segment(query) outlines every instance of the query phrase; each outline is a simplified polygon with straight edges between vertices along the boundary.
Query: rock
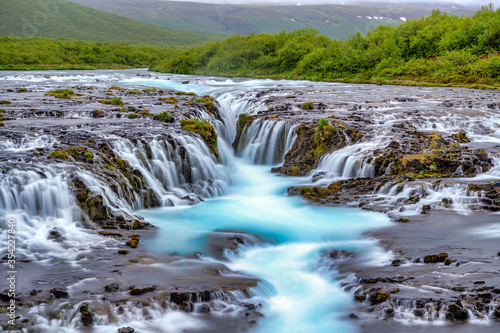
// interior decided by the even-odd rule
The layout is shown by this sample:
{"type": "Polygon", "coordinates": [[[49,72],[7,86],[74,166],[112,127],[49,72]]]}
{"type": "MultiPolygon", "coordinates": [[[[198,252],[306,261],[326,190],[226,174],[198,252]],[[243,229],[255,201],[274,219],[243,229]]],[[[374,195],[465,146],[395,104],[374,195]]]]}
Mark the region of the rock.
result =
{"type": "Polygon", "coordinates": [[[421,214],[428,214],[429,210],[430,212],[431,206],[429,205],[423,205],[422,208],[421,214]]]}
{"type": "Polygon", "coordinates": [[[407,223],[411,221],[407,218],[401,218],[396,221],[403,223],[407,223]]]}
{"type": "Polygon", "coordinates": [[[426,255],[424,258],[424,263],[431,263],[444,262],[448,256],[448,254],[446,253],[441,253],[437,255],[426,255]]]}
{"type": "Polygon", "coordinates": [[[187,302],[189,302],[190,298],[188,293],[181,293],[173,292],[170,294],[171,302],[172,302],[178,305],[187,302]]]}
{"type": "Polygon", "coordinates": [[[446,320],[453,321],[464,321],[468,319],[468,313],[461,305],[455,303],[450,305],[449,304],[446,314],[446,320]]]}
{"type": "Polygon", "coordinates": [[[386,309],[385,310],[385,317],[389,319],[390,319],[394,318],[395,314],[395,310],[392,308],[388,308],[386,309]]]}
{"type": "Polygon", "coordinates": [[[68,297],[68,293],[65,291],[59,288],[55,288],[49,291],[49,292],[53,294],[56,299],[62,298],[66,298],[68,297]]]}
{"type": "Polygon", "coordinates": [[[500,319],[500,305],[498,305],[495,309],[494,313],[493,314],[495,317],[500,319]]]}
{"type": "Polygon", "coordinates": [[[211,311],[210,307],[206,304],[202,304],[200,308],[200,312],[205,313],[209,313],[211,311]]]}
{"type": "Polygon", "coordinates": [[[445,204],[451,205],[453,203],[453,199],[448,197],[446,197],[442,199],[442,202],[445,204]]]}
{"type": "Polygon", "coordinates": [[[385,301],[389,298],[392,293],[396,293],[399,292],[399,288],[397,288],[393,290],[383,289],[378,289],[370,295],[369,300],[372,305],[384,302],[385,301]]]}
{"type": "Polygon", "coordinates": [[[106,292],[115,292],[119,290],[119,285],[117,283],[113,283],[111,284],[104,287],[104,288],[106,292]]]}
{"type": "Polygon", "coordinates": [[[118,333],[133,333],[135,332],[134,328],[130,327],[123,327],[118,329],[118,333]]]}
{"type": "Polygon", "coordinates": [[[120,250],[119,249],[118,254],[123,255],[125,255],[129,253],[129,251],[125,250],[120,250]]]}
{"type": "Polygon", "coordinates": [[[93,322],[93,317],[91,312],[90,312],[87,304],[82,304],[79,309],[79,310],[81,314],[81,320],[83,325],[86,326],[90,326],[93,322]]]}
{"type": "Polygon", "coordinates": [[[56,241],[58,242],[63,241],[63,231],[57,228],[54,228],[49,231],[49,233],[47,239],[56,241]]]}
{"type": "Polygon", "coordinates": [[[417,317],[423,317],[425,314],[425,310],[423,309],[414,309],[413,311],[413,315],[415,315],[417,317]]]}
{"type": "Polygon", "coordinates": [[[139,288],[134,287],[130,287],[130,289],[129,294],[135,296],[140,295],[149,292],[156,290],[155,289],[154,285],[149,287],[139,288]]]}
{"type": "Polygon", "coordinates": [[[244,244],[245,242],[245,240],[243,236],[239,235],[233,235],[235,236],[227,237],[227,240],[232,241],[234,241],[240,244],[244,244]]]}
{"type": "Polygon", "coordinates": [[[344,259],[351,258],[355,256],[355,253],[353,252],[348,251],[344,250],[339,251],[337,250],[333,250],[329,252],[329,257],[335,259],[344,259]]]}
{"type": "Polygon", "coordinates": [[[350,319],[356,320],[360,319],[359,316],[355,315],[357,314],[351,313],[348,315],[349,320],[350,319]]]}

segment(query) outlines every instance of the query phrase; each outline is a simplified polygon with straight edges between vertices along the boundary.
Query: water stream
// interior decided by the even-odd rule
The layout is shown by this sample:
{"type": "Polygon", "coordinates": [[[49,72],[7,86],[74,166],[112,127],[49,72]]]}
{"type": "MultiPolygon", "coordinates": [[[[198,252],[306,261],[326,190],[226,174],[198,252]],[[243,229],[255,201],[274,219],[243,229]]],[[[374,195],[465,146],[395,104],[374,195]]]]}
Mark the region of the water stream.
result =
{"type": "MultiPolygon", "coordinates": [[[[143,173],[149,186],[161,200],[162,208],[144,209],[138,204],[128,207],[159,228],[156,237],[147,243],[148,251],[159,253],[201,254],[201,260],[222,262],[232,270],[256,277],[261,281],[258,286],[248,291],[252,303],[261,304],[264,317],[252,331],[259,332],[354,332],[357,326],[343,319],[353,305],[352,296],[341,288],[329,250],[345,250],[355,252],[361,264],[375,266],[390,263],[391,255],[381,250],[376,241],[364,238],[363,232],[391,224],[386,215],[350,208],[335,208],[310,205],[298,197],[287,196],[287,187],[311,183],[311,177],[283,177],[270,172],[272,166],[279,165],[296,138],[294,130],[298,124],[276,121],[256,121],[243,136],[236,157],[231,146],[236,134],[236,116],[241,113],[253,113],[259,110],[259,100],[240,99],[240,95],[254,90],[275,87],[279,82],[270,80],[232,80],[171,75],[154,78],[135,76],[145,71],[101,72],[95,75],[52,76],[47,81],[47,86],[70,82],[93,85],[97,84],[135,86],[140,85],[214,95],[222,107],[221,119],[213,119],[219,138],[220,164],[215,160],[201,141],[188,137],[179,139],[190,152],[194,184],[185,184],[179,175],[180,165],[174,149],[161,142],[149,142],[154,156],[152,162],[138,157],[142,148],[131,144],[128,140],[116,140],[113,148],[117,154],[143,173]],[[253,242],[247,242],[236,250],[225,250],[223,258],[209,255],[211,235],[220,229],[246,234],[253,242]],[[185,205],[181,197],[193,192],[204,199],[195,205],[185,205]],[[189,84],[179,83],[187,77],[189,84]]],[[[95,241],[74,222],[72,207],[75,203],[67,199],[69,190],[62,180],[63,176],[48,168],[43,177],[37,174],[15,170],[4,173],[0,179],[2,204],[0,212],[17,215],[25,234],[26,257],[37,259],[28,249],[43,245],[44,230],[55,224],[75,237],[70,238],[75,249],[84,241],[95,241]]],[[[373,175],[372,165],[363,161],[366,152],[377,148],[384,139],[370,141],[347,147],[322,158],[317,168],[327,180],[367,176],[373,175]]],[[[127,318],[110,325],[105,319],[102,326],[96,325],[95,332],[105,332],[113,325],[112,331],[125,324],[134,326],[137,332],[179,332],[185,329],[201,329],[205,323],[195,314],[159,311],[150,313],[153,320],[145,321],[140,316],[127,318]]],[[[82,179],[121,209],[127,205],[121,198],[107,198],[105,189],[92,175],[82,172],[82,179]]],[[[23,142],[18,148],[14,143],[4,142],[0,148],[10,150],[50,145],[52,139],[43,137],[34,143],[23,142]]],[[[292,88],[337,86],[334,84],[290,81],[280,81],[279,85],[292,88]]],[[[498,118],[491,116],[491,135],[484,135],[484,141],[498,140],[498,118]]],[[[27,74],[10,80],[14,82],[45,82],[45,77],[27,74]]],[[[463,188],[439,189],[438,201],[450,191],[459,193],[463,188]]],[[[396,195],[388,188],[378,194],[397,199],[396,195]]],[[[482,132],[478,130],[474,140],[482,140],[482,132]]],[[[54,252],[65,252],[65,247],[54,248],[54,252]]],[[[497,165],[490,173],[497,178],[497,165]]],[[[350,85],[337,85],[348,91],[350,85]]],[[[68,323],[68,332],[75,332],[68,323]]],[[[423,123],[418,126],[424,128],[429,124],[423,123]]]]}

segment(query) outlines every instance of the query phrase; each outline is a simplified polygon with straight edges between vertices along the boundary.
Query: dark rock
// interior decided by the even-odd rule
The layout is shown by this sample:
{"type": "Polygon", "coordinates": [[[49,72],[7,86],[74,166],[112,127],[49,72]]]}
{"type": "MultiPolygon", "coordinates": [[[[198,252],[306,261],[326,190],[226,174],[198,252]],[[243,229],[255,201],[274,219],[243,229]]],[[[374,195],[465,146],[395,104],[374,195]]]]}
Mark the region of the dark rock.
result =
{"type": "Polygon", "coordinates": [[[131,287],[129,293],[129,294],[135,296],[139,295],[156,290],[154,286],[150,286],[148,287],[141,288],[131,287]]]}
{"type": "Polygon", "coordinates": [[[87,304],[82,304],[79,310],[81,314],[81,320],[83,325],[86,326],[90,326],[93,322],[93,318],[92,314],[89,309],[87,304]]]}
{"type": "Polygon", "coordinates": [[[202,304],[200,307],[200,312],[205,313],[209,313],[211,311],[210,307],[206,304],[202,304]]]}
{"type": "Polygon", "coordinates": [[[351,313],[348,315],[349,320],[350,319],[356,320],[360,319],[359,316],[355,315],[357,314],[351,313]]]}
{"type": "Polygon", "coordinates": [[[118,254],[123,255],[125,255],[129,253],[129,251],[125,250],[120,250],[119,249],[118,254]]]}
{"type": "Polygon", "coordinates": [[[495,317],[500,319],[500,305],[498,305],[495,309],[494,313],[493,314],[495,317]]]}
{"type": "Polygon", "coordinates": [[[170,294],[171,302],[172,302],[178,305],[189,301],[190,300],[189,295],[188,293],[181,293],[173,292],[170,294]]]}
{"type": "Polygon", "coordinates": [[[450,321],[464,321],[468,319],[468,312],[461,306],[455,303],[448,306],[448,309],[446,313],[446,319],[450,321]]]}
{"type": "Polygon", "coordinates": [[[118,329],[118,333],[133,333],[135,332],[134,328],[130,327],[123,327],[118,329]]]}
{"type": "Polygon", "coordinates": [[[426,255],[424,258],[424,263],[431,263],[444,262],[448,256],[448,254],[446,253],[441,253],[437,255],[426,255]]]}
{"type": "Polygon", "coordinates": [[[329,257],[330,257],[334,259],[342,259],[351,258],[355,256],[355,253],[353,252],[348,251],[344,250],[339,251],[337,250],[332,250],[331,252],[330,250],[329,257]]]}
{"type": "Polygon", "coordinates": [[[429,205],[423,205],[422,208],[421,214],[429,214],[427,213],[431,210],[431,206],[429,205]]]}
{"type": "Polygon", "coordinates": [[[106,292],[115,292],[119,290],[119,285],[117,283],[113,283],[104,287],[106,292]]]}
{"type": "Polygon", "coordinates": [[[423,317],[425,314],[425,310],[423,309],[414,309],[413,311],[413,315],[415,315],[417,317],[423,317]]]}
{"type": "Polygon", "coordinates": [[[453,203],[453,199],[451,198],[446,197],[442,199],[442,202],[446,204],[451,204],[453,203]]]}
{"type": "Polygon", "coordinates": [[[62,298],[66,298],[68,297],[68,293],[65,291],[59,288],[55,288],[49,291],[51,292],[49,293],[53,294],[56,299],[62,298]]]}

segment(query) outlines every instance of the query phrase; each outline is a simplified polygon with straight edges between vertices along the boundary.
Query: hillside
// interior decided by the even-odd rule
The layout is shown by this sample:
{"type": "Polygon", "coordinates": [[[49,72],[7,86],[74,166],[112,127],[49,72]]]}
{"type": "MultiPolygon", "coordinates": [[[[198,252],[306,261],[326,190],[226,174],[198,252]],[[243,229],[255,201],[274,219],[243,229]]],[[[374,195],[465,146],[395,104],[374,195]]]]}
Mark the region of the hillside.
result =
{"type": "MultiPolygon", "coordinates": [[[[158,0],[70,0],[74,2],[107,12],[174,29],[231,34],[237,33],[246,35],[252,32],[259,33],[278,33],[283,30],[291,31],[310,27],[331,38],[344,39],[359,31],[363,34],[380,25],[398,25],[409,19],[430,15],[432,9],[428,5],[416,4],[412,6],[407,5],[381,4],[375,6],[371,4],[343,5],[268,5],[247,5],[213,4],[190,2],[181,2],[158,0]]],[[[434,8],[438,6],[444,11],[455,15],[470,14],[474,12],[458,5],[452,6],[444,4],[433,4],[434,8]]]]}
{"type": "Polygon", "coordinates": [[[188,47],[201,44],[213,40],[222,39],[224,36],[218,34],[182,31],[165,28],[103,12],[63,0],[50,0],[46,1],[32,0],[2,0],[0,15],[0,36],[42,37],[47,38],[65,38],[101,42],[110,42],[149,45],[180,47],[188,47]]]}
{"type": "Polygon", "coordinates": [[[303,29],[288,33],[272,34],[254,34],[247,36],[236,35],[224,41],[214,42],[186,51],[179,51],[169,54],[165,60],[155,65],[152,69],[167,72],[226,76],[238,76],[361,82],[394,83],[404,81],[408,84],[484,85],[499,86],[500,70],[500,9],[496,10],[491,5],[477,12],[471,17],[450,16],[435,9],[429,17],[411,20],[396,27],[380,26],[363,37],[359,32],[346,41],[332,40],[312,29],[303,29]]]}

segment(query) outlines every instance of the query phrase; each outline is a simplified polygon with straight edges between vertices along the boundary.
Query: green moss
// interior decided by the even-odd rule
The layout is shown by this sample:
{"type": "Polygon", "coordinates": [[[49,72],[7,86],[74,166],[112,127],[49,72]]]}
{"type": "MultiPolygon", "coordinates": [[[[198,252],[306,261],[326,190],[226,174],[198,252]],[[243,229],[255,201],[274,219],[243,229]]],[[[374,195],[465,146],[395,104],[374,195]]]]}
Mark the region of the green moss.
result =
{"type": "Polygon", "coordinates": [[[303,103],[301,106],[302,109],[305,110],[312,110],[314,108],[314,104],[311,102],[305,102],[307,103],[303,103]]]}
{"type": "Polygon", "coordinates": [[[129,90],[129,93],[132,94],[141,94],[141,91],[140,91],[136,89],[129,90]]]}
{"type": "Polygon", "coordinates": [[[4,123],[0,121],[0,127],[4,127],[6,125],[4,123]]]}
{"type": "Polygon", "coordinates": [[[5,100],[0,100],[0,104],[11,104],[11,101],[5,100]]]}
{"type": "Polygon", "coordinates": [[[0,113],[4,113],[7,111],[4,109],[0,109],[0,113]]]}
{"type": "Polygon", "coordinates": [[[178,99],[176,97],[172,96],[164,98],[163,97],[159,97],[158,100],[162,100],[169,104],[174,104],[178,103],[178,99]]]}
{"type": "Polygon", "coordinates": [[[85,160],[88,161],[92,159],[94,157],[92,153],[87,151],[88,152],[85,152],[83,156],[84,156],[85,160]]]}
{"type": "Polygon", "coordinates": [[[428,255],[424,257],[424,263],[431,263],[444,262],[448,256],[448,254],[446,253],[441,253],[437,255],[428,255]]]}
{"type": "Polygon", "coordinates": [[[128,115],[129,120],[130,119],[134,119],[138,117],[138,115],[134,113],[132,113],[128,115]]]}
{"type": "Polygon", "coordinates": [[[20,88],[16,91],[19,93],[26,93],[29,91],[25,88],[20,88]]]}
{"type": "Polygon", "coordinates": [[[158,92],[158,90],[154,87],[150,88],[148,88],[141,90],[146,93],[158,92]]]}
{"type": "Polygon", "coordinates": [[[209,148],[212,153],[218,158],[217,143],[217,135],[215,129],[211,123],[206,119],[198,120],[200,119],[187,119],[185,120],[181,120],[180,123],[183,129],[194,132],[200,134],[209,148]]]}
{"type": "Polygon", "coordinates": [[[53,158],[61,159],[70,160],[69,155],[67,152],[61,150],[57,150],[52,152],[51,151],[50,156],[53,158]]]}
{"type": "Polygon", "coordinates": [[[159,114],[155,115],[155,119],[161,121],[161,122],[172,123],[174,120],[171,114],[167,112],[163,111],[165,112],[160,112],[159,114]]]}
{"type": "Polygon", "coordinates": [[[203,96],[202,98],[196,99],[196,102],[203,103],[207,109],[210,113],[213,113],[214,109],[213,108],[214,97],[210,96],[203,96]]]}
{"type": "Polygon", "coordinates": [[[111,105],[124,105],[124,102],[123,102],[121,97],[117,97],[110,100],[98,100],[99,103],[111,105]]]}
{"type": "Polygon", "coordinates": [[[240,114],[238,117],[237,126],[237,130],[240,132],[242,132],[244,128],[248,126],[252,123],[254,119],[253,117],[246,114],[240,114]]]}
{"type": "Polygon", "coordinates": [[[47,96],[54,96],[55,98],[59,98],[70,99],[71,97],[78,96],[83,96],[83,94],[76,93],[72,90],[68,89],[55,89],[44,94],[47,96]]]}

